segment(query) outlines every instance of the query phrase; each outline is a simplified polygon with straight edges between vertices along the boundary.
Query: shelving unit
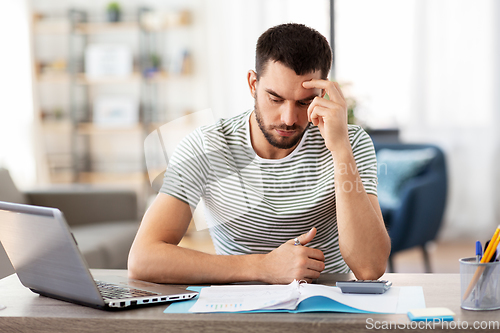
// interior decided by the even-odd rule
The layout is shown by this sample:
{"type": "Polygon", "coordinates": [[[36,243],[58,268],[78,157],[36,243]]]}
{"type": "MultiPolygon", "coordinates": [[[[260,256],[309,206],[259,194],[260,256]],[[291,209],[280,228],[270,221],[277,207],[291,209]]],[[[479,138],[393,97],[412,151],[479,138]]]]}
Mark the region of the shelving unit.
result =
{"type": "Polygon", "coordinates": [[[176,12],[177,20],[159,27],[149,27],[141,15],[150,15],[153,11],[140,9],[133,20],[112,23],[95,21],[85,10],[68,9],[68,16],[48,19],[35,14],[33,24],[33,37],[35,53],[36,83],[37,100],[40,107],[37,114],[41,117],[41,137],[43,141],[45,161],[50,171],[50,181],[54,183],[114,183],[150,186],[144,159],[143,144],[146,135],[168,119],[168,110],[159,102],[160,88],[164,83],[189,77],[191,70],[190,59],[186,57],[186,68],[172,73],[164,66],[154,68],[153,56],[165,60],[165,42],[164,34],[171,29],[188,29],[190,24],[189,11],[176,12]],[[133,70],[125,76],[89,76],[86,72],[85,51],[90,44],[114,43],[114,38],[122,45],[128,43],[133,56],[133,70]],[[107,95],[114,96],[135,97],[138,105],[137,121],[112,124],[100,124],[95,122],[96,98],[107,95]],[[50,61],[37,57],[37,44],[48,38],[58,39],[64,46],[65,53],[50,61]]]}

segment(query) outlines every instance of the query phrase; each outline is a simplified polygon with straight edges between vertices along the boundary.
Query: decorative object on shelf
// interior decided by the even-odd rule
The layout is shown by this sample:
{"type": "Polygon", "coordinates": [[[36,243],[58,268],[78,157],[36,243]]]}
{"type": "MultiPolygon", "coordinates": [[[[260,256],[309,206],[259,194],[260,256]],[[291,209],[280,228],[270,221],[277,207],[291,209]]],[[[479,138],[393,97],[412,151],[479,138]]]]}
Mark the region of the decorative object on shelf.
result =
{"type": "Polygon", "coordinates": [[[149,78],[153,78],[156,74],[161,72],[161,62],[162,64],[161,57],[156,53],[152,53],[150,54],[143,72],[144,77],[149,78]]]}
{"type": "Polygon", "coordinates": [[[146,10],[141,13],[140,18],[140,23],[143,29],[147,31],[159,31],[171,27],[178,26],[187,25],[191,23],[191,15],[188,10],[178,11],[167,11],[169,12],[161,11],[146,10]]]}
{"type": "Polygon", "coordinates": [[[160,69],[161,64],[161,60],[160,56],[156,53],[154,53],[150,55],[151,67],[157,71],[161,70],[160,69]]]}
{"type": "Polygon", "coordinates": [[[128,76],[132,74],[133,68],[133,56],[131,50],[127,45],[113,44],[89,44],[85,51],[85,72],[87,77],[92,78],[99,78],[113,76],[128,76]]]}
{"type": "Polygon", "coordinates": [[[121,8],[119,3],[117,2],[110,2],[107,6],[107,13],[108,21],[111,22],[119,22],[120,20],[121,12],[121,8]]]}
{"type": "Polygon", "coordinates": [[[49,110],[41,110],[40,115],[42,120],[47,121],[60,121],[65,120],[66,116],[66,114],[63,109],[62,107],[55,107],[49,110]]]}
{"type": "Polygon", "coordinates": [[[124,95],[103,95],[95,98],[94,102],[93,119],[94,124],[103,127],[119,127],[135,125],[138,123],[139,117],[139,103],[138,99],[132,96],[124,95]]]}
{"type": "Polygon", "coordinates": [[[192,72],[192,68],[193,64],[191,54],[188,50],[185,50],[183,53],[182,63],[181,72],[184,75],[190,75],[192,72]]]}

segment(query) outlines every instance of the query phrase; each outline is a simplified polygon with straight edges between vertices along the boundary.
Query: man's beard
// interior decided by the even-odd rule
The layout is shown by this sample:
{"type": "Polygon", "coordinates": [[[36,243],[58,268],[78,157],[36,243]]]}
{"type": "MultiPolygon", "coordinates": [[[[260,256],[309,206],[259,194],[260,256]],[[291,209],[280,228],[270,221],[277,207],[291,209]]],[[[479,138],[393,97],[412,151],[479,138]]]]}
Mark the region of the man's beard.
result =
{"type": "Polygon", "coordinates": [[[256,120],[261,131],[265,137],[268,142],[273,146],[280,149],[290,149],[294,147],[299,143],[308,127],[309,127],[309,123],[303,131],[300,134],[289,137],[279,137],[277,138],[274,134],[276,133],[275,129],[286,131],[296,130],[301,128],[296,124],[289,126],[283,124],[279,126],[271,125],[266,128],[265,123],[264,125],[258,106],[257,97],[256,95],[254,109],[256,120]]]}

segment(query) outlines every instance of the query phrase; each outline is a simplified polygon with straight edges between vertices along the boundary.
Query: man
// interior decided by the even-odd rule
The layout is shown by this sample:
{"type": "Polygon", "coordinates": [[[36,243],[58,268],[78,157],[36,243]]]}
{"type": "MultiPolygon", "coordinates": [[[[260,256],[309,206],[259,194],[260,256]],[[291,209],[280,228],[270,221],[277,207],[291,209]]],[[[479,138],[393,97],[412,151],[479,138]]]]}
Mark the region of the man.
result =
{"type": "Polygon", "coordinates": [[[376,161],[371,139],[360,127],[347,124],[346,103],[338,84],[326,80],[331,64],[331,50],[325,38],[315,30],[299,24],[284,24],[269,29],[258,40],[256,51],[256,71],[249,71],[247,79],[255,104],[254,109],[237,116],[197,130],[183,140],[169,162],[162,189],[144,217],[129,256],[129,275],[134,278],[163,283],[225,283],[241,281],[260,281],[270,283],[288,283],[296,279],[312,282],[322,272],[353,272],[358,279],[377,279],[384,273],[390,250],[390,241],[384,225],[376,194],[376,161]],[[203,253],[177,246],[187,230],[194,209],[201,198],[205,201],[206,217],[217,255],[203,253]]]}

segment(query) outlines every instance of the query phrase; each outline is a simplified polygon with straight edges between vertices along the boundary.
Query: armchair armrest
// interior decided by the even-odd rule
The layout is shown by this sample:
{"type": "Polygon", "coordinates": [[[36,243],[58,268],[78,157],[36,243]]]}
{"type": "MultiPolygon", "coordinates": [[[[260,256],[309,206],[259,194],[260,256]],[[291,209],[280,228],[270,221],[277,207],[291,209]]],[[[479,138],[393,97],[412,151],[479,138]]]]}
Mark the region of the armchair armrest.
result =
{"type": "Polygon", "coordinates": [[[64,214],[69,225],[73,226],[93,223],[119,221],[134,221],[138,219],[137,197],[135,191],[122,189],[102,189],[85,186],[70,186],[68,187],[58,187],[46,189],[33,190],[25,192],[30,204],[49,207],[54,207],[60,209],[64,214]]]}
{"type": "Polygon", "coordinates": [[[415,246],[415,245],[424,244],[428,241],[434,239],[439,229],[441,223],[445,205],[446,197],[446,181],[442,179],[436,173],[412,179],[406,184],[402,191],[402,200],[401,207],[394,214],[391,227],[391,236],[398,234],[395,238],[399,240],[398,244],[392,244],[398,251],[415,246]]]}

